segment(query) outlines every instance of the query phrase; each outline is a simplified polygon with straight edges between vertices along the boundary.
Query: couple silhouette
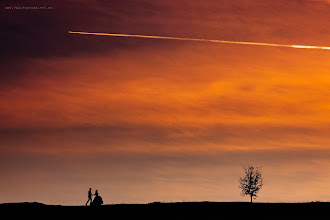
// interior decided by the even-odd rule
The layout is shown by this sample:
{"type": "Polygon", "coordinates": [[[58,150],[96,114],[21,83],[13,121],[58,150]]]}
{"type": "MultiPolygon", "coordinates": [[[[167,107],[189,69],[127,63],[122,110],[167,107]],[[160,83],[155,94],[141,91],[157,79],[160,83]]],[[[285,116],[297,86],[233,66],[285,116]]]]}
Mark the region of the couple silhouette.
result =
{"type": "Polygon", "coordinates": [[[88,192],[88,199],[85,205],[87,206],[89,202],[90,204],[90,206],[99,206],[103,204],[103,201],[101,196],[100,195],[99,197],[98,190],[95,191],[95,194],[92,194],[92,189],[90,188],[88,192]],[[92,198],[93,195],[95,195],[94,200],[92,198]]]}

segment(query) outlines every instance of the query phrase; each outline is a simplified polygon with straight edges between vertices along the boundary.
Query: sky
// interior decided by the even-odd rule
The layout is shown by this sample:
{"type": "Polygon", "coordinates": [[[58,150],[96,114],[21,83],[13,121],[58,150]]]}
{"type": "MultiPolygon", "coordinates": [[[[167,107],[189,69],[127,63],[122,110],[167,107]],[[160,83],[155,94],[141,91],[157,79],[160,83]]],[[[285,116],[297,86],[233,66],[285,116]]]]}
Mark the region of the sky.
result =
{"type": "Polygon", "coordinates": [[[68,0],[64,1],[34,0],[2,0],[1,4],[0,35],[1,42],[0,57],[0,203],[15,202],[40,202],[48,204],[85,205],[89,188],[97,189],[106,204],[127,203],[202,201],[249,201],[249,197],[242,197],[237,181],[244,173],[243,165],[262,166],[264,183],[256,202],[289,202],[330,201],[330,105],[328,101],[330,94],[330,52],[325,50],[302,49],[155,39],[129,38],[68,34],[72,31],[151,35],[284,44],[330,46],[330,2],[325,0],[238,0],[234,1],[216,0],[114,0],[106,1],[68,0]],[[43,6],[52,9],[39,9],[17,8],[43,6]]]}

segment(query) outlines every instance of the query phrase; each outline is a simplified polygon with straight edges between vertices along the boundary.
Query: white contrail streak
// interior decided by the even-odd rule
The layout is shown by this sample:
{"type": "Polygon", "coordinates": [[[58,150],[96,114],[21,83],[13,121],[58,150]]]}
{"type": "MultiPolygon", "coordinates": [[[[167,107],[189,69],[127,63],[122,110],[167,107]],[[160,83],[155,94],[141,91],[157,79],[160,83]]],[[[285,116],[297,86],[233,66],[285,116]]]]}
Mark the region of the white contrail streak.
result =
{"type": "Polygon", "coordinates": [[[294,48],[305,49],[313,49],[330,50],[330,47],[323,46],[319,46],[299,45],[293,45],[277,44],[271,43],[251,42],[232,41],[218,40],[203,39],[193,38],[188,38],[172,37],[160,36],[142,35],[122,34],[101,33],[82,32],[70,31],[69,32],[70,34],[74,34],[93,35],[103,36],[124,37],[140,38],[159,39],[179,40],[188,41],[193,41],[208,42],[219,43],[230,44],[251,45],[263,46],[282,47],[294,48]]]}

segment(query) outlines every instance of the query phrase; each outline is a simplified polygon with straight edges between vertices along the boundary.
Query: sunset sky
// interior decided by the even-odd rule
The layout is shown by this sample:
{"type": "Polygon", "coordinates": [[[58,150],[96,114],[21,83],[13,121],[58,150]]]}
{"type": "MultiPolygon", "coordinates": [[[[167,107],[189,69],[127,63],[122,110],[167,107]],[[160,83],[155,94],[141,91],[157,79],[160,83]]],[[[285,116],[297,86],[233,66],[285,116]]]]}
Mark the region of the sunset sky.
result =
{"type": "Polygon", "coordinates": [[[50,204],[85,205],[88,189],[98,190],[105,204],[120,203],[176,202],[189,201],[249,201],[248,197],[241,197],[237,181],[243,174],[243,165],[262,166],[264,185],[256,202],[287,202],[330,201],[330,50],[320,50],[224,44],[217,43],[68,34],[72,31],[152,35],[284,44],[330,46],[330,0],[234,0],[112,0],[106,1],[68,0],[64,1],[34,0],[2,0],[1,4],[0,36],[0,203],[34,201],[50,204]],[[54,10],[5,9],[9,6],[55,6],[54,10]]]}

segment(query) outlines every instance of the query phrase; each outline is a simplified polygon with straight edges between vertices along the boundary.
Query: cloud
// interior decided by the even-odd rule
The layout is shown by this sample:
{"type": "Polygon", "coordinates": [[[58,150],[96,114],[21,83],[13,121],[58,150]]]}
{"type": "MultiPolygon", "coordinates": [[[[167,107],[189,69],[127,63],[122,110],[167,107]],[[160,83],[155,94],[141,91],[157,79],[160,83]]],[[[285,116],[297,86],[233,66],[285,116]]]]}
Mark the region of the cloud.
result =
{"type": "MultiPolygon", "coordinates": [[[[143,40],[126,40],[113,38],[82,36],[68,36],[68,30],[77,31],[104,32],[173,36],[245,41],[267,41],[277,43],[293,43],[318,44],[327,43],[328,32],[320,24],[327,19],[327,8],[317,7],[313,10],[314,6],[307,3],[301,4],[296,1],[291,1],[288,5],[287,1],[268,2],[260,1],[237,1],[233,2],[223,1],[191,2],[183,0],[175,3],[148,0],[142,1],[113,1],[109,2],[99,1],[89,2],[72,0],[64,2],[56,2],[56,10],[42,11],[10,10],[1,9],[4,15],[1,25],[2,38],[7,42],[0,54],[3,57],[69,57],[75,55],[90,54],[102,54],[128,48],[137,48],[147,45],[178,45],[174,42],[143,40]]],[[[40,4],[39,0],[19,3],[22,4],[40,4]]],[[[18,4],[17,2],[5,1],[6,5],[18,4]]]]}
{"type": "Polygon", "coordinates": [[[141,125],[137,125],[127,124],[126,126],[100,127],[85,127],[49,129],[9,130],[1,130],[0,134],[1,140],[1,148],[2,152],[22,152],[51,153],[57,155],[67,154],[73,156],[76,154],[103,153],[129,152],[146,153],[151,152],[169,154],[173,153],[184,154],[201,154],[209,152],[236,151],[248,152],[265,150],[284,150],[288,149],[295,150],[318,150],[327,149],[329,142],[327,135],[329,127],[314,128],[287,126],[280,126],[276,127],[261,125],[249,126],[235,125],[225,125],[197,127],[171,126],[141,125]]]}
{"type": "Polygon", "coordinates": [[[326,3],[330,3],[330,1],[328,0],[311,0],[313,1],[326,3]]]}
{"type": "Polygon", "coordinates": [[[258,124],[316,126],[328,123],[326,98],[328,94],[328,86],[327,71],[328,67],[327,56],[320,52],[311,53],[304,51],[263,48],[252,48],[226,47],[210,45],[192,45],[179,48],[160,51],[156,48],[122,53],[115,56],[63,58],[50,60],[32,59],[13,71],[25,73],[18,79],[3,80],[1,94],[3,102],[0,112],[3,128],[46,127],[106,126],[126,124],[154,124],[158,125],[209,126],[215,124],[258,124]],[[303,66],[300,61],[305,59],[303,66]]]}

